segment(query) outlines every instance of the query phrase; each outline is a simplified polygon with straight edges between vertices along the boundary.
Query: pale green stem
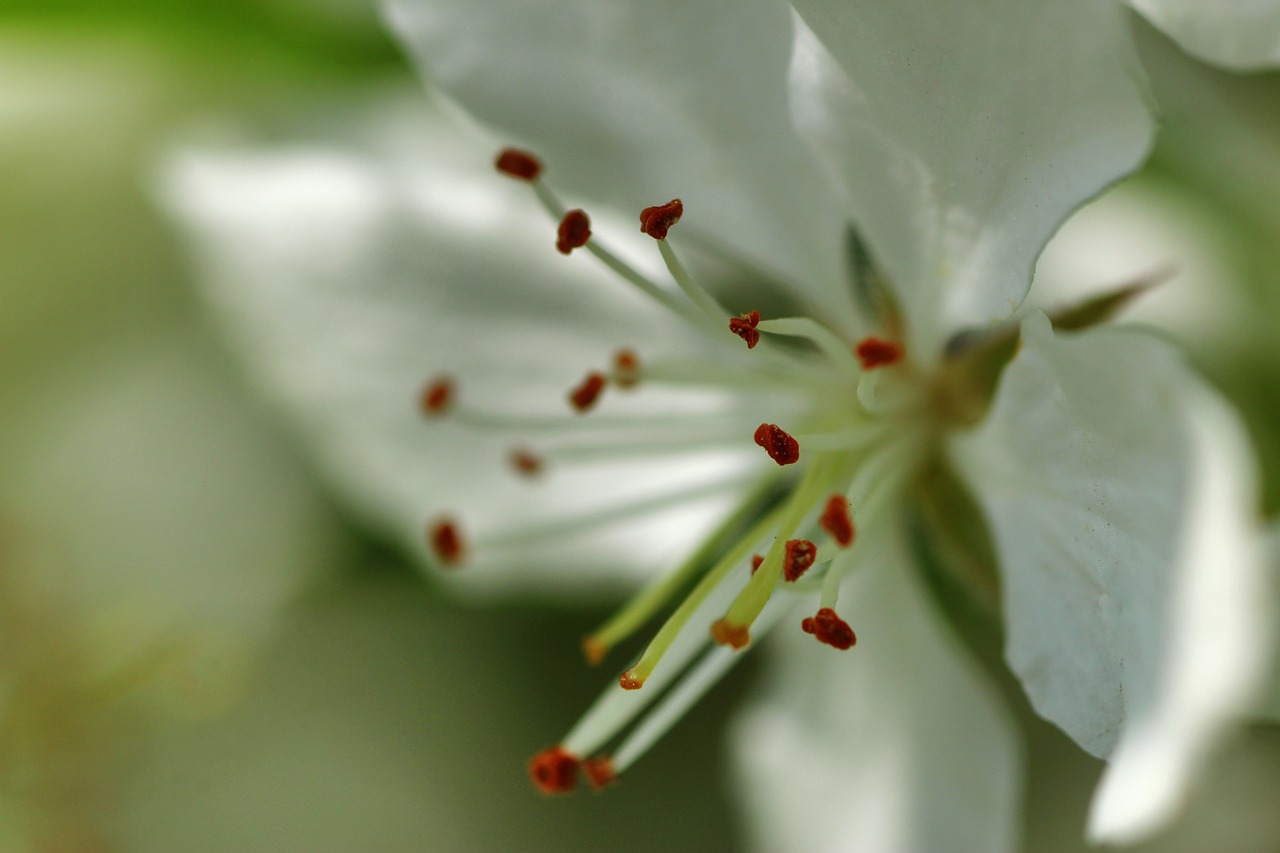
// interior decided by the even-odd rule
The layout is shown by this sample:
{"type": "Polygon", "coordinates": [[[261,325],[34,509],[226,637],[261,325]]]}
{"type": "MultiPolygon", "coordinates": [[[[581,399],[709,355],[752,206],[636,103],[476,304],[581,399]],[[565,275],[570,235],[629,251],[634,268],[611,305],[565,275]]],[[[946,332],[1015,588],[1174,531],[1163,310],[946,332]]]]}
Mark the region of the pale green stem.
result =
{"type": "Polygon", "coordinates": [[[702,310],[712,322],[726,325],[731,315],[711,294],[702,287],[680,261],[673,248],[666,239],[657,240],[660,251],[670,273],[687,298],[702,310]]]}
{"type": "Polygon", "coordinates": [[[843,376],[853,382],[857,382],[862,374],[861,368],[848,345],[827,328],[811,318],[799,317],[795,318],[780,318],[761,321],[756,327],[758,331],[771,334],[807,339],[816,345],[843,376]]]}
{"type": "Polygon", "coordinates": [[[589,658],[601,656],[620,641],[629,636],[651,619],[661,607],[711,563],[715,555],[727,545],[725,540],[761,511],[775,487],[776,478],[772,476],[761,480],[751,491],[745,500],[706,538],[701,546],[676,570],[659,579],[630,600],[623,608],[583,641],[589,658]]]}
{"type": "Polygon", "coordinates": [[[789,539],[804,518],[817,504],[839,473],[839,467],[830,463],[829,459],[821,457],[813,462],[801,483],[785,506],[786,513],[779,524],[774,542],[760,567],[734,601],[724,616],[724,621],[732,627],[749,627],[768,601],[780,579],[785,542],[789,539]]]}
{"type": "Polygon", "coordinates": [[[639,662],[627,672],[630,677],[642,683],[647,679],[698,607],[711,591],[733,570],[739,568],[747,556],[756,546],[778,523],[791,506],[789,502],[766,515],[709,571],[669,618],[647,646],[639,662]]]}

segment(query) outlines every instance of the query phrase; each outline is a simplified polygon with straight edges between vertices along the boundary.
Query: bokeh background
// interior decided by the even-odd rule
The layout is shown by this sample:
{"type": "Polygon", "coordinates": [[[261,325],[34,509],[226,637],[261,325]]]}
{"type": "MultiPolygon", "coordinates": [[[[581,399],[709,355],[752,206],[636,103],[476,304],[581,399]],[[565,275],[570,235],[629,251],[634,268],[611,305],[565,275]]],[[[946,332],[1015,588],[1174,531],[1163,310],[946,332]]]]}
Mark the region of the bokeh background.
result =
{"type": "MultiPolygon", "coordinates": [[[[581,664],[577,639],[604,616],[608,602],[574,609],[551,601],[473,609],[448,599],[402,558],[342,515],[265,400],[257,400],[205,314],[177,234],[153,201],[159,159],[189,138],[286,139],[327,107],[419,84],[363,0],[12,0],[0,7],[0,851],[270,851],[741,850],[720,734],[756,669],[748,661],[611,792],[549,801],[529,790],[524,761],[564,731],[604,680],[581,664]]],[[[1173,334],[1245,415],[1263,461],[1268,512],[1280,506],[1280,76],[1230,76],[1198,65],[1140,25],[1143,52],[1164,110],[1164,130],[1154,163],[1073,224],[1042,270],[1045,300],[1087,280],[1103,286],[1171,260],[1182,273],[1131,317],[1173,334]]],[[[1189,816],[1149,850],[1280,850],[1280,737],[1261,724],[1244,731],[1210,771],[1189,816]]],[[[1034,726],[1027,849],[1078,851],[1084,805],[1098,767],[1046,726],[1034,726]]]]}

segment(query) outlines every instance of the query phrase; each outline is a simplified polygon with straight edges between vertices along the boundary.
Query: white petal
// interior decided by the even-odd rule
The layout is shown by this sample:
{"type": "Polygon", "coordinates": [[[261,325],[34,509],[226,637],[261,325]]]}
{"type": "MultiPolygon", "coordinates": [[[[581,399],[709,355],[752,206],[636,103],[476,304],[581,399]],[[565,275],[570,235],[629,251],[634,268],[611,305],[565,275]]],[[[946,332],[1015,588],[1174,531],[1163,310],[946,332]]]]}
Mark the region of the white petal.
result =
{"type": "Polygon", "coordinates": [[[1188,52],[1206,61],[1237,70],[1258,70],[1280,64],[1280,2],[1272,0],[1128,0],[1129,4],[1188,52]]]}
{"type": "Polygon", "coordinates": [[[856,647],[841,652],[820,644],[798,628],[799,615],[776,628],[767,694],[748,709],[733,733],[732,750],[740,765],[739,785],[745,796],[744,811],[755,849],[766,851],[858,851],[864,853],[931,851],[1009,851],[1016,848],[1021,764],[1020,749],[1009,714],[924,594],[914,570],[898,546],[883,552],[847,583],[838,610],[859,635],[856,647]]]}
{"type": "MultiPolygon", "coordinates": [[[[573,421],[565,396],[589,369],[605,368],[622,344],[669,353],[686,330],[600,269],[584,252],[565,258],[553,250],[554,228],[524,186],[493,173],[490,146],[439,115],[430,120],[382,104],[366,115],[343,116],[349,126],[365,128],[363,141],[257,150],[189,151],[173,160],[164,190],[167,203],[185,226],[205,279],[206,291],[261,387],[281,404],[348,503],[370,523],[427,560],[423,526],[436,515],[455,515],[469,540],[507,536],[517,527],[545,537],[538,543],[484,553],[447,578],[478,590],[571,588],[585,593],[616,587],[621,576],[676,556],[707,524],[706,501],[685,504],[587,535],[550,535],[559,520],[723,478],[739,468],[733,458],[671,454],[610,464],[552,466],[548,476],[533,482],[516,478],[506,462],[513,445],[547,446],[547,433],[482,430],[420,417],[415,399],[426,380],[440,372],[457,375],[462,402],[496,413],[533,413],[573,421]],[[622,558],[600,565],[600,543],[613,542],[622,558]]],[[[722,399],[670,399],[646,394],[607,394],[594,415],[654,412],[721,411],[722,399]]],[[[751,450],[748,423],[742,450],[751,450]]]]}
{"type": "Polygon", "coordinates": [[[718,0],[638,0],[604,3],[588,0],[385,0],[389,21],[433,85],[439,85],[478,118],[545,157],[549,183],[593,202],[613,205],[633,219],[643,207],[681,197],[687,210],[679,229],[706,230],[763,267],[805,289],[823,314],[846,311],[842,260],[843,220],[821,176],[789,124],[786,81],[793,29],[786,6],[773,0],[737,0],[730,14],[718,0]]]}
{"type": "Polygon", "coordinates": [[[955,0],[916,0],[887,4],[873,0],[802,0],[794,4],[813,32],[799,30],[792,73],[795,120],[827,164],[847,206],[906,305],[914,346],[928,357],[957,328],[1007,318],[1025,296],[1039,250],[1069,211],[1142,161],[1150,143],[1153,126],[1144,103],[1145,88],[1120,9],[1100,0],[1002,0],[980,4],[955,0]]]}
{"type": "Polygon", "coordinates": [[[1061,727],[1089,752],[1112,759],[1091,814],[1090,832],[1097,840],[1128,841],[1142,837],[1173,814],[1217,733],[1243,711],[1257,685],[1266,644],[1264,580],[1252,525],[1256,498],[1252,457],[1236,419],[1164,343],[1140,333],[1109,328],[1074,336],[1056,336],[1040,312],[1024,322],[1022,351],[1008,368],[989,419],[975,433],[955,441],[956,454],[993,525],[1001,562],[1008,659],[1038,712],[1061,727]]]}

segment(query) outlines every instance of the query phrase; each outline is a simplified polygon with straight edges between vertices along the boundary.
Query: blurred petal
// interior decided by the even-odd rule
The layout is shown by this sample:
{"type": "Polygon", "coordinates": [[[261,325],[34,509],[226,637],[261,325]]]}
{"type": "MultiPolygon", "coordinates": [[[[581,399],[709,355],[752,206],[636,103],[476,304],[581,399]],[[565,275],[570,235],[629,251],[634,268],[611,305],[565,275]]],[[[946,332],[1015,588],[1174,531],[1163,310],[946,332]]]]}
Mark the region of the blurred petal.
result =
{"type": "Polygon", "coordinates": [[[787,6],[774,0],[738,0],[729,12],[718,0],[653,0],[601,3],[590,0],[385,0],[389,19],[432,84],[439,85],[475,116],[545,156],[551,185],[636,216],[643,207],[680,196],[688,211],[680,229],[703,228],[761,266],[804,290],[825,314],[846,310],[841,259],[844,223],[825,184],[789,123],[786,80],[793,31],[787,6]]]}
{"type": "Polygon", "coordinates": [[[1148,0],[1128,0],[1129,4],[1188,52],[1206,61],[1237,70],[1260,70],[1280,63],[1280,3],[1275,0],[1148,0]]]}
{"type": "Polygon", "coordinates": [[[992,412],[975,434],[956,440],[957,456],[993,525],[1001,560],[1008,660],[1037,709],[1093,754],[1112,759],[1093,808],[1090,830],[1098,840],[1129,841],[1148,833],[1174,812],[1219,729],[1242,712],[1259,680],[1266,640],[1266,590],[1254,532],[1254,462],[1235,418],[1160,341],[1136,332],[1110,329],[1056,338],[1042,313],[1024,323],[1022,350],[1005,375],[992,412]]]}
{"type": "Polygon", "coordinates": [[[778,626],[767,694],[750,707],[734,732],[732,749],[743,770],[739,775],[755,849],[766,851],[848,850],[881,853],[924,851],[1010,851],[1016,848],[1021,767],[1020,749],[1006,710],[928,600],[900,543],[866,564],[845,587],[841,607],[858,636],[858,645],[844,653],[822,645],[798,629],[799,615],[778,626]]]}
{"type": "MultiPolygon", "coordinates": [[[[260,386],[281,404],[346,500],[369,522],[429,562],[423,527],[436,516],[456,516],[468,541],[529,534],[529,540],[475,553],[474,560],[446,577],[471,589],[599,592],[617,586],[625,571],[650,567],[655,552],[669,560],[705,528],[717,482],[741,469],[732,456],[670,452],[641,459],[620,454],[552,467],[537,480],[520,479],[507,463],[512,447],[527,442],[537,451],[555,433],[474,428],[448,419],[424,420],[416,403],[425,381],[441,373],[457,377],[461,402],[478,410],[550,418],[568,430],[591,428],[571,412],[565,397],[589,369],[608,368],[614,350],[625,344],[680,354],[685,329],[608,275],[586,254],[563,257],[553,250],[555,228],[524,187],[493,172],[491,141],[448,118],[377,104],[370,114],[341,116],[364,135],[354,142],[184,153],[172,159],[163,198],[185,227],[205,279],[206,290],[260,386]],[[667,506],[662,513],[622,513],[625,531],[598,526],[580,535],[554,534],[561,521],[700,487],[705,499],[667,506]],[[602,565],[598,556],[606,543],[621,557],[602,565]]],[[[645,391],[643,399],[607,393],[598,415],[640,415],[723,412],[722,397],[645,391]]],[[[743,451],[750,454],[750,424],[745,424],[743,451]]]]}
{"type": "Polygon", "coordinates": [[[1144,100],[1145,86],[1121,11],[1111,3],[1005,0],[980,5],[954,0],[886,4],[869,0],[801,0],[794,5],[813,32],[799,28],[792,72],[795,121],[830,169],[847,207],[905,304],[915,346],[928,357],[958,328],[1007,318],[1024,298],[1039,250],[1070,211],[1143,160],[1153,132],[1144,100]]]}

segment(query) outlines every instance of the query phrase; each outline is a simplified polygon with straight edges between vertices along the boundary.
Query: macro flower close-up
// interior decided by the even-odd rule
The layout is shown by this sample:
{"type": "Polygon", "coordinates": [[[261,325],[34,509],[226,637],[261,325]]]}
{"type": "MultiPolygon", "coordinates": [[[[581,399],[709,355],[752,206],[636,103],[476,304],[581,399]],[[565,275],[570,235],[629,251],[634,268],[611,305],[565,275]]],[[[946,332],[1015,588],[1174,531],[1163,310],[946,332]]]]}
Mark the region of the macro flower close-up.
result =
{"type": "MultiPolygon", "coordinates": [[[[186,249],[206,309],[248,378],[354,523],[410,558],[481,627],[513,603],[615,609],[562,660],[603,689],[592,705],[556,709],[569,724],[531,745],[528,767],[487,768],[492,776],[527,772],[534,797],[590,789],[609,798],[642,763],[674,763],[663,739],[715,697],[737,663],[754,665],[722,734],[745,844],[758,850],[1003,851],[1026,849],[1055,770],[1041,768],[1043,741],[1090,761],[1088,806],[1061,819],[1074,844],[1143,845],[1179,822],[1226,743],[1260,719],[1274,680],[1275,552],[1269,545],[1256,428],[1186,352],[1179,330],[1142,321],[1143,304],[1187,292],[1178,261],[1160,256],[1054,292],[1041,278],[1092,275],[1088,204],[1145,166],[1165,129],[1161,87],[1146,59],[1163,51],[1222,75],[1255,74],[1280,62],[1280,3],[1227,2],[1211,14],[1179,0],[1020,0],[655,2],[384,0],[381,19],[421,76],[422,91],[370,86],[264,140],[206,125],[170,137],[148,186],[186,249]]],[[[664,849],[659,829],[645,829],[647,849],[664,849]]],[[[466,678],[432,689],[465,693],[466,678]]]]}

